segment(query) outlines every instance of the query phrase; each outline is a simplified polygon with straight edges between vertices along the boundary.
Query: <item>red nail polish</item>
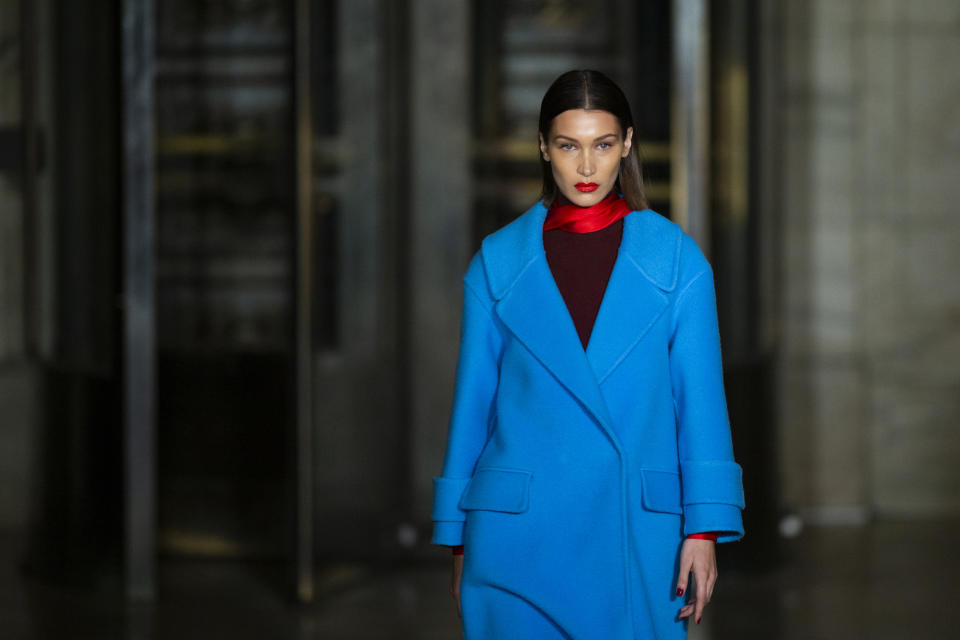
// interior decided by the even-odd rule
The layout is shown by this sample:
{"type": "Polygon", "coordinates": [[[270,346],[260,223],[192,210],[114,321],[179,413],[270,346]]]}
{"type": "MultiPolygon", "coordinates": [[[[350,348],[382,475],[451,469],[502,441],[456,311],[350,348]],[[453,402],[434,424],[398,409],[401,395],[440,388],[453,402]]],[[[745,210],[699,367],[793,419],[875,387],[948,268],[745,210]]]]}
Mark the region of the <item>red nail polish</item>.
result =
{"type": "Polygon", "coordinates": [[[696,624],[700,624],[700,620],[702,619],[698,618],[696,622],[698,623],[696,624]]]}
{"type": "Polygon", "coordinates": [[[676,594],[678,597],[683,595],[684,590],[682,588],[678,588],[676,594]]]}

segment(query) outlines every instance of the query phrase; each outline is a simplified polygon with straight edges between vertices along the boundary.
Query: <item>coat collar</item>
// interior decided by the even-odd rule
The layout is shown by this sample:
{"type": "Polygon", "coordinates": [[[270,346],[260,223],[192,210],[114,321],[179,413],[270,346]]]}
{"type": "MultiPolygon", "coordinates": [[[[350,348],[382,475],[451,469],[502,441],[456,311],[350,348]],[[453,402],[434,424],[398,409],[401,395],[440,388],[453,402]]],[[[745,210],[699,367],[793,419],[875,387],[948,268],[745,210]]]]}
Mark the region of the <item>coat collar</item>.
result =
{"type": "MultiPolygon", "coordinates": [[[[624,230],[618,257],[625,255],[638,270],[654,285],[666,292],[672,291],[677,283],[681,237],[680,227],[654,211],[646,209],[632,212],[624,217],[624,230]]],[[[541,231],[548,211],[542,202],[538,202],[515,220],[487,237],[483,241],[484,265],[494,298],[498,300],[503,298],[533,260],[546,258],[541,231]]]]}
{"type": "Polygon", "coordinates": [[[649,209],[632,212],[624,217],[624,229],[618,253],[586,350],[582,348],[571,318],[548,265],[543,244],[542,230],[547,211],[543,203],[537,203],[517,219],[484,239],[482,246],[484,265],[497,313],[504,324],[529,351],[594,415],[619,450],[619,445],[600,385],[643,337],[668,306],[667,293],[676,289],[682,234],[679,226],[649,209]]]}

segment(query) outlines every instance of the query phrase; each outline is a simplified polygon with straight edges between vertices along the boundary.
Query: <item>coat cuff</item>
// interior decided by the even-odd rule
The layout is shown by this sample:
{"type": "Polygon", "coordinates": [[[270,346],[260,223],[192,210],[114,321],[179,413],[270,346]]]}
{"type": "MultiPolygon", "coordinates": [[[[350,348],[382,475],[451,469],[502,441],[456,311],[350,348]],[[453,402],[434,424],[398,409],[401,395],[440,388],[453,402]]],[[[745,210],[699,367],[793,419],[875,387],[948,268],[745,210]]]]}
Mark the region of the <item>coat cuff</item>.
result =
{"type": "Polygon", "coordinates": [[[684,506],[705,503],[717,503],[736,506],[742,510],[745,506],[741,466],[735,462],[726,460],[707,460],[691,461],[681,461],[681,475],[684,506]]]}
{"type": "Polygon", "coordinates": [[[434,498],[432,514],[433,526],[431,544],[455,546],[462,544],[464,522],[466,518],[466,512],[459,508],[458,504],[465,489],[471,478],[456,478],[434,477],[434,498]]]}
{"type": "Polygon", "coordinates": [[[458,505],[464,490],[472,478],[456,478],[434,477],[434,499],[431,519],[435,521],[465,521],[466,513],[458,505]]]}
{"type": "Polygon", "coordinates": [[[712,530],[718,533],[717,542],[728,542],[740,539],[744,534],[741,511],[745,506],[741,466],[735,462],[728,460],[681,461],[684,521],[684,535],[712,530]]]}
{"type": "Polygon", "coordinates": [[[684,521],[683,532],[685,536],[699,532],[709,531],[717,533],[717,543],[736,541],[743,537],[744,532],[741,509],[735,505],[716,503],[687,504],[684,508],[684,521]]]}
{"type": "Polygon", "coordinates": [[[461,521],[449,522],[451,521],[435,521],[433,524],[433,531],[431,540],[431,544],[453,546],[458,546],[463,544],[463,533],[464,523],[461,521]]]}

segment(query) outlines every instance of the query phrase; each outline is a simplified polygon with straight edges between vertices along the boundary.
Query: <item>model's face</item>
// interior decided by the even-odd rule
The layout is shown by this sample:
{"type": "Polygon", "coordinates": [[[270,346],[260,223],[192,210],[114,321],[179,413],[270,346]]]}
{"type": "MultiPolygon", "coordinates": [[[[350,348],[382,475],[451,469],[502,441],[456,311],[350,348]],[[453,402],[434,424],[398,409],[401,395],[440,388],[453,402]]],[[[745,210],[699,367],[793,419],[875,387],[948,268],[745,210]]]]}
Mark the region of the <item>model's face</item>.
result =
{"type": "Polygon", "coordinates": [[[628,155],[632,142],[633,128],[628,128],[624,135],[621,131],[617,118],[610,112],[599,110],[572,109],[562,112],[554,118],[546,141],[540,133],[540,148],[544,158],[550,163],[554,179],[560,192],[573,203],[580,206],[590,206],[602,200],[615,186],[621,159],[628,155]]]}

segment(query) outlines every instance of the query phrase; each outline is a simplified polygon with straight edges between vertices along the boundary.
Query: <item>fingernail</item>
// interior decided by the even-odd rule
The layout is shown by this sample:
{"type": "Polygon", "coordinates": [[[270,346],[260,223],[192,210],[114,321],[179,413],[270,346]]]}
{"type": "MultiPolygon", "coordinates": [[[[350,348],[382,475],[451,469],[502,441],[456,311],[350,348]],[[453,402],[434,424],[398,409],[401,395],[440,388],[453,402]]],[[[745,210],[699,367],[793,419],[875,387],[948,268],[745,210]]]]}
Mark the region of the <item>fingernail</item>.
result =
{"type": "Polygon", "coordinates": [[[683,588],[678,588],[677,591],[677,597],[682,596],[684,591],[683,588]]]}
{"type": "Polygon", "coordinates": [[[700,620],[702,619],[698,618],[696,622],[698,624],[700,624],[700,620]]]}

